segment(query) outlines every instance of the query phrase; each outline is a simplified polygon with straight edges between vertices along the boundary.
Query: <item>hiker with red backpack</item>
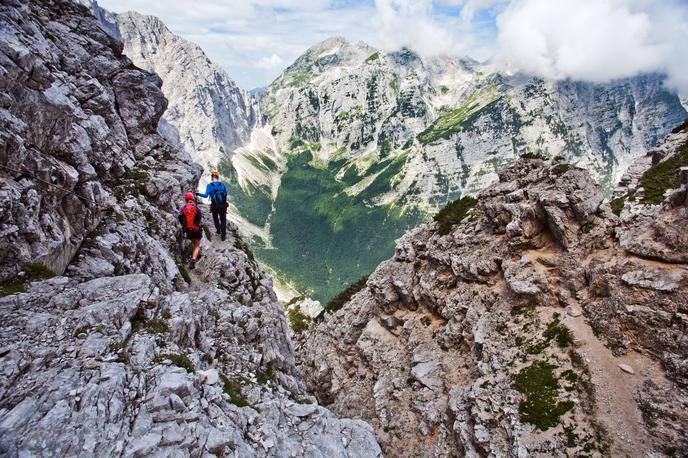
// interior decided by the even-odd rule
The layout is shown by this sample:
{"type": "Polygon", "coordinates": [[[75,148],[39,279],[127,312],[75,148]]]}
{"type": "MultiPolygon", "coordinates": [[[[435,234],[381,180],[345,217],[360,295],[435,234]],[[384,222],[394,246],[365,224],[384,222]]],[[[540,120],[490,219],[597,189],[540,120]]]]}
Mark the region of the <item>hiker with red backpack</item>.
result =
{"type": "Polygon", "coordinates": [[[217,234],[221,236],[221,240],[225,242],[226,234],[226,216],[228,205],[227,199],[228,193],[225,184],[219,181],[220,173],[214,169],[211,173],[211,182],[207,184],[205,193],[196,193],[196,196],[206,198],[210,197],[211,203],[211,211],[217,234]]]}
{"type": "Polygon", "coordinates": [[[189,268],[194,270],[196,262],[201,256],[200,244],[202,236],[201,220],[202,218],[201,210],[197,207],[195,197],[193,193],[187,192],[184,196],[186,203],[179,211],[178,219],[184,230],[186,238],[192,241],[193,245],[192,258],[190,262],[189,268]]]}

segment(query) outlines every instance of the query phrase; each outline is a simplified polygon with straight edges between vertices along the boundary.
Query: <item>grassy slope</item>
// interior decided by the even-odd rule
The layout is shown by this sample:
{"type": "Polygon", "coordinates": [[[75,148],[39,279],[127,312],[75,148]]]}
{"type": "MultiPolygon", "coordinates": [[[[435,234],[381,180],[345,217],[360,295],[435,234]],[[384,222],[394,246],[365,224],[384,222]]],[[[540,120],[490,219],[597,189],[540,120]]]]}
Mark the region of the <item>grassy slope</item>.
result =
{"type": "Polygon", "coordinates": [[[315,299],[325,302],[337,294],[346,286],[373,270],[379,263],[393,254],[394,241],[408,229],[426,220],[428,216],[415,212],[402,213],[398,208],[389,205],[372,207],[365,205],[365,199],[390,189],[390,181],[403,164],[393,160],[385,161],[387,167],[370,185],[371,192],[366,191],[356,196],[349,196],[344,191],[348,183],[336,181],[335,176],[340,164],[334,163],[327,167],[313,167],[311,153],[307,150],[290,157],[288,164],[288,171],[283,175],[280,189],[274,205],[275,211],[270,220],[274,250],[257,246],[257,254],[259,258],[291,281],[300,290],[309,291],[315,299]]]}

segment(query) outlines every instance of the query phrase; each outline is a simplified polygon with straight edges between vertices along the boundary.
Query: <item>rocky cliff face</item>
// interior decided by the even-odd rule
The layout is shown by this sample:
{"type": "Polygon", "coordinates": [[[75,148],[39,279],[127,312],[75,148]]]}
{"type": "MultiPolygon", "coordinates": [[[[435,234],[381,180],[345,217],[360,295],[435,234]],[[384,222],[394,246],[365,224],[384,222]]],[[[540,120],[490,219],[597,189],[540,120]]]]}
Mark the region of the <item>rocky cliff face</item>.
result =
{"type": "Polygon", "coordinates": [[[256,100],[246,92],[238,87],[224,70],[209,60],[199,46],[171,33],[158,18],[137,13],[112,14],[99,7],[95,1],[85,0],[104,28],[121,40],[124,46],[123,52],[138,67],[159,75],[162,80],[162,91],[170,102],[159,127],[161,134],[171,142],[179,145],[189,153],[193,160],[205,166],[214,166],[220,161],[228,158],[235,148],[248,143],[253,128],[262,125],[262,117],[256,100]]]}
{"type": "Polygon", "coordinates": [[[385,453],[394,456],[575,456],[583,454],[618,456],[682,456],[688,453],[686,383],[688,291],[687,238],[682,225],[688,215],[688,188],[678,180],[679,168],[688,165],[688,128],[685,123],[661,147],[675,146],[652,168],[647,161],[633,195],[607,205],[602,190],[586,171],[560,161],[549,165],[538,159],[520,159],[513,167],[501,172],[497,183],[441,213],[438,220],[409,232],[398,241],[394,257],[378,266],[362,289],[306,332],[297,346],[301,370],[318,398],[339,414],[365,419],[374,427],[385,453]],[[650,200],[659,193],[658,205],[650,200]]]}
{"type": "Polygon", "coordinates": [[[86,8],[72,2],[8,1],[0,5],[0,163],[0,195],[3,200],[0,222],[0,322],[0,456],[169,456],[248,456],[287,455],[340,456],[380,455],[371,427],[358,420],[341,420],[314,402],[297,373],[284,315],[272,291],[271,281],[258,268],[248,248],[232,226],[227,242],[203,240],[204,258],[190,275],[182,266],[186,248],[178,239],[175,213],[183,191],[195,188],[202,169],[183,151],[168,143],[157,133],[158,123],[167,106],[158,76],[136,67],[122,53],[122,45],[104,31],[86,8]]]}

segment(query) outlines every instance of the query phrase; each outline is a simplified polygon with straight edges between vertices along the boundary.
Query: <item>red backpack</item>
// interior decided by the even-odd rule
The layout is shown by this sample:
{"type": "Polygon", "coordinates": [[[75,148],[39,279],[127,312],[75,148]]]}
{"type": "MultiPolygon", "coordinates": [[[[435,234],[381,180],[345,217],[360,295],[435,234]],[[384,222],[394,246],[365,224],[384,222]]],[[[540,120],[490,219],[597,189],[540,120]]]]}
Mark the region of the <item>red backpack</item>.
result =
{"type": "Polygon", "coordinates": [[[181,209],[181,213],[183,216],[183,223],[184,227],[187,232],[198,232],[200,229],[200,225],[201,215],[200,211],[196,205],[192,203],[188,203],[181,209]]]}

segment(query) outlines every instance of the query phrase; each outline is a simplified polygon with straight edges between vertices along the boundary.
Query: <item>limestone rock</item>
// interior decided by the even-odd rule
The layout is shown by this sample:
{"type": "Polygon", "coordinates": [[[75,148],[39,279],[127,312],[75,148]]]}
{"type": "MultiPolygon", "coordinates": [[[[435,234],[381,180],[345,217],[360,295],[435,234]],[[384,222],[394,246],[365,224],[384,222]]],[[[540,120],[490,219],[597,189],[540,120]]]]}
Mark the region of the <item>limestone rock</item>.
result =
{"type": "MultiPolygon", "coordinates": [[[[678,220],[687,207],[666,202],[653,211],[654,218],[618,219],[603,200],[601,190],[584,170],[569,167],[565,172],[538,159],[523,159],[500,174],[500,181],[478,194],[477,217],[466,218],[441,237],[434,222],[408,232],[398,241],[394,258],[384,262],[370,275],[366,287],[335,313],[328,314],[307,333],[297,355],[300,368],[316,397],[336,412],[365,420],[373,426],[386,455],[450,456],[455,449],[458,456],[541,456],[576,455],[586,448],[614,455],[658,454],[670,447],[679,453],[688,453],[688,437],[678,432],[688,406],[679,402],[676,407],[661,401],[659,392],[685,393],[686,329],[681,318],[686,314],[685,264],[666,264],[634,255],[629,232],[651,233],[657,221],[667,221],[665,233],[681,231],[678,220]],[[634,393],[625,380],[621,389],[592,385],[602,376],[618,381],[616,356],[624,352],[639,352],[665,371],[661,377],[648,368],[618,366],[622,371],[635,370],[635,378],[661,381],[661,388],[634,393]],[[530,381],[550,370],[557,381],[556,407],[567,411],[550,424],[537,424],[542,415],[529,416],[530,381]],[[602,412],[641,412],[649,419],[639,426],[633,413],[619,423],[602,412]],[[600,442],[595,445],[573,440],[596,432],[600,432],[600,442]],[[656,423],[654,413],[671,411],[672,416],[656,423]],[[605,365],[583,350],[606,354],[605,365]]],[[[665,243],[661,259],[680,259],[680,244],[665,243]]]]}
{"type": "Polygon", "coordinates": [[[204,256],[190,275],[183,266],[188,243],[179,238],[176,217],[183,193],[196,187],[202,170],[186,153],[159,135],[159,122],[168,105],[160,89],[161,78],[135,66],[122,53],[122,45],[99,25],[88,9],[74,2],[10,1],[0,5],[0,160],[17,168],[0,170],[0,197],[11,204],[0,209],[0,289],[0,322],[0,456],[269,456],[380,456],[380,449],[370,426],[359,420],[342,419],[315,403],[297,370],[283,310],[277,302],[270,279],[260,270],[234,224],[228,225],[229,241],[202,241],[204,256]]]}

